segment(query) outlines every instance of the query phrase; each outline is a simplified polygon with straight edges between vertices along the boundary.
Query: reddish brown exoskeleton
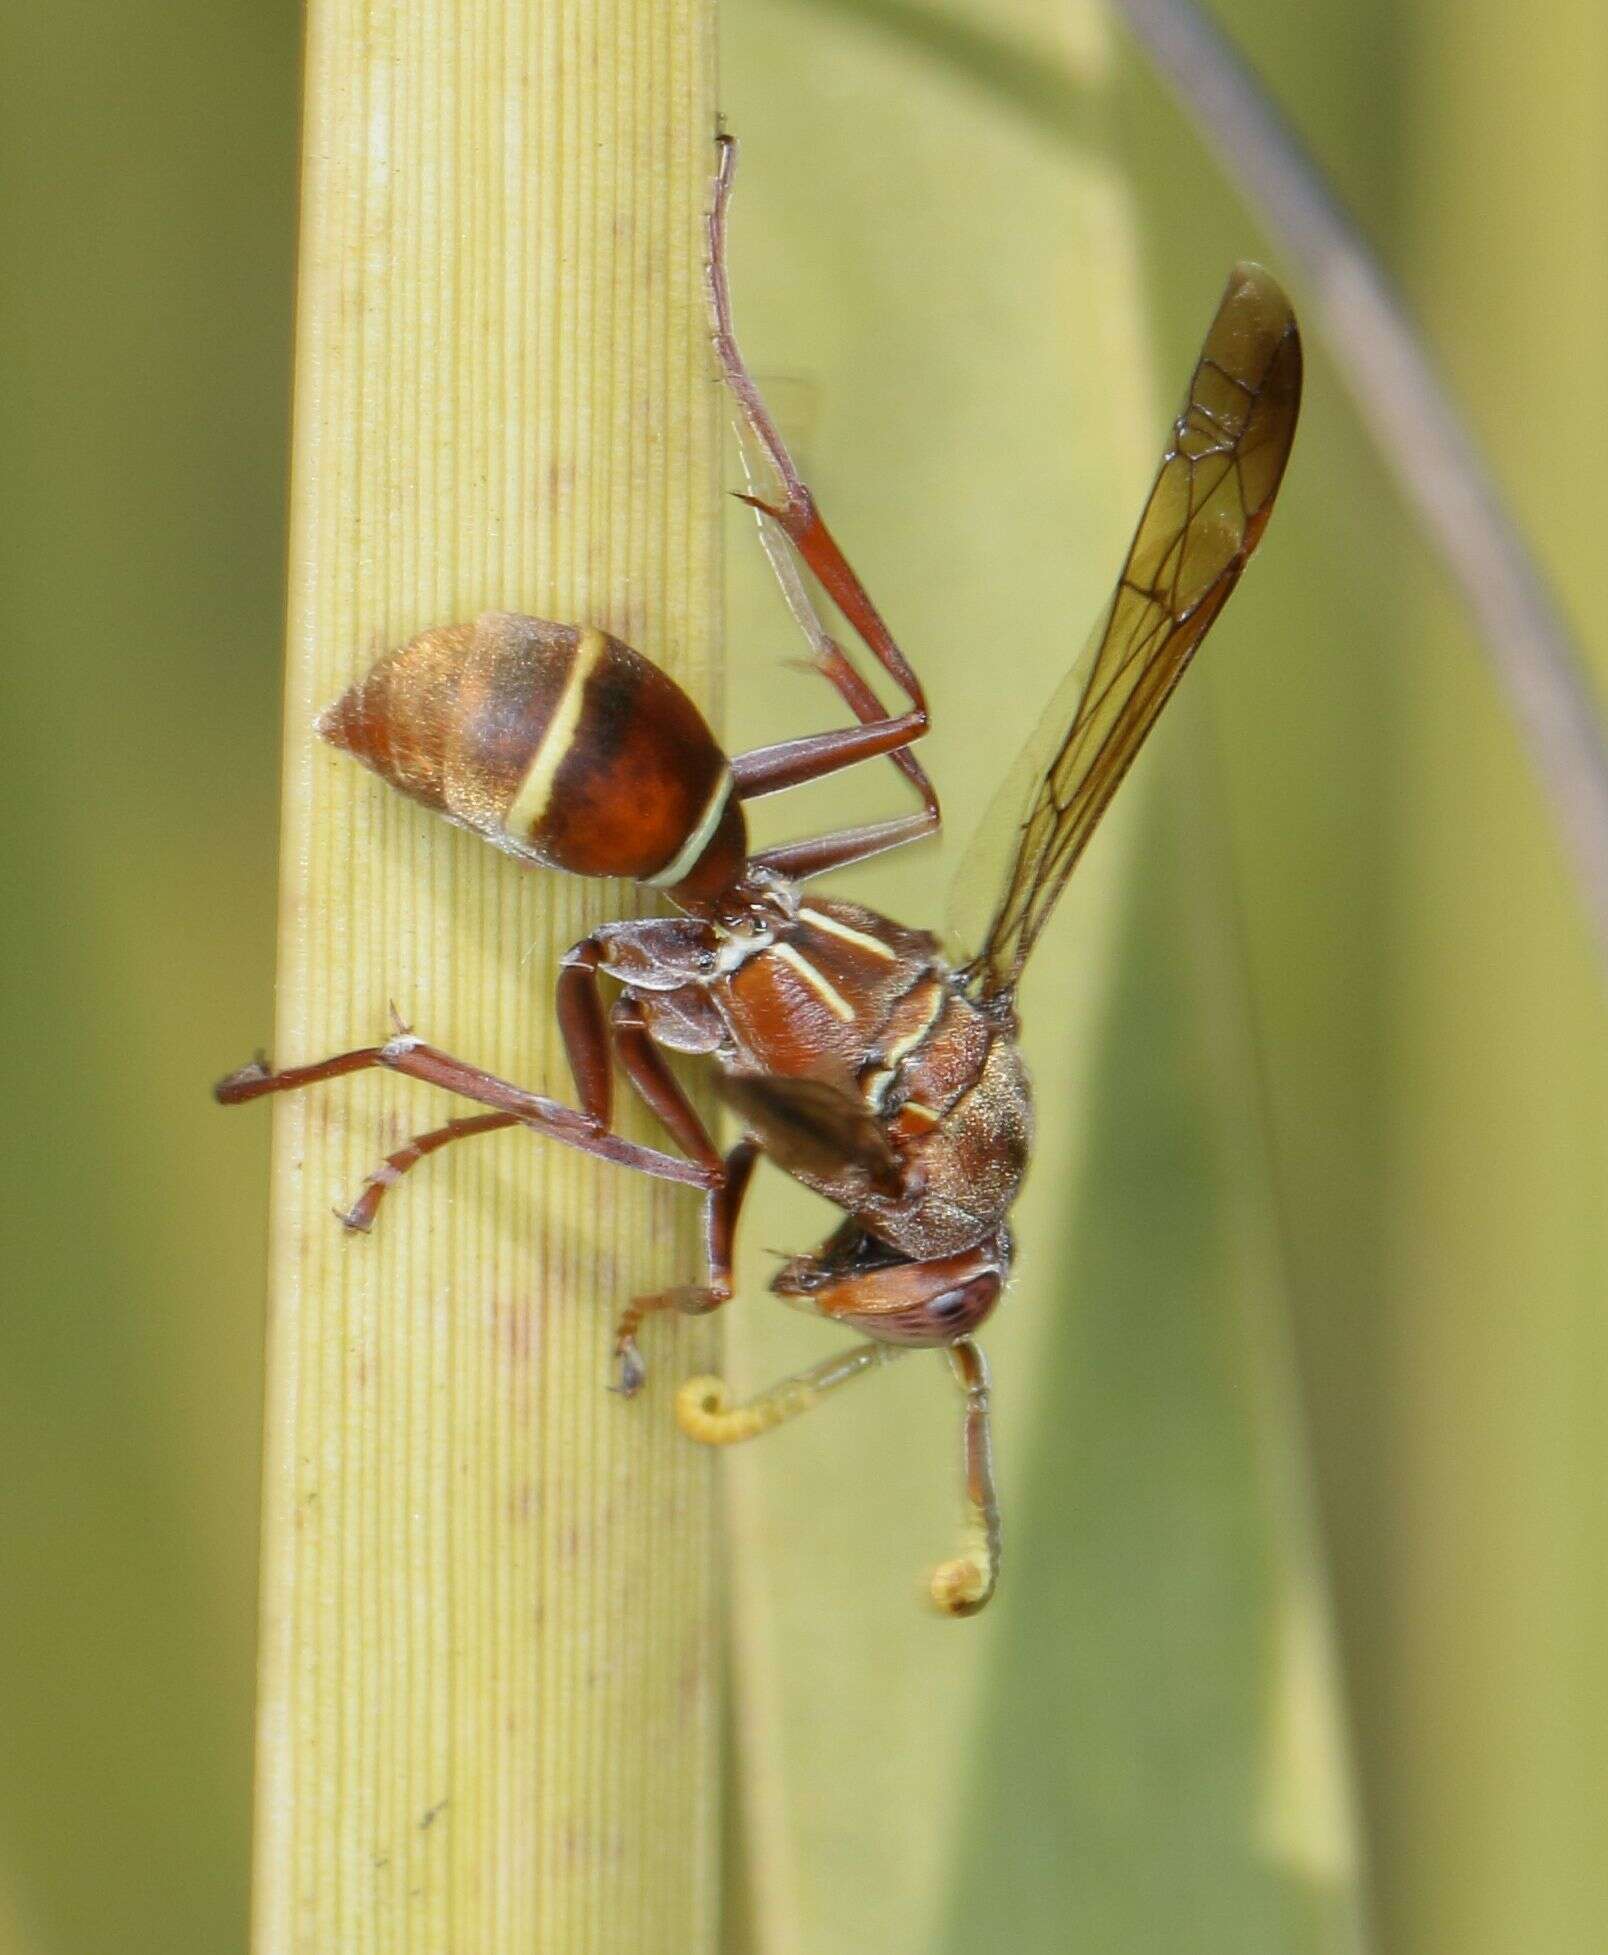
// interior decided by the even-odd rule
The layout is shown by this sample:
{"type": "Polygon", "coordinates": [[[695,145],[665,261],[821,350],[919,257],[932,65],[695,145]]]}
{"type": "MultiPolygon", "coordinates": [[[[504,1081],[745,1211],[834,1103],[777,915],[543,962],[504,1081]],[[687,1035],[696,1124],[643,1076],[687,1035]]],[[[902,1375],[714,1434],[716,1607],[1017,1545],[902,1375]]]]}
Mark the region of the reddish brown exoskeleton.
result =
{"type": "Polygon", "coordinates": [[[718,360],[756,453],[782,485],[775,504],[748,497],[770,525],[766,545],[821,670],[860,723],[727,759],[692,702],[654,665],[603,631],[501,613],[428,631],[382,659],[319,719],[319,731],[399,789],[524,860],[583,874],[631,877],[666,894],[681,914],[604,926],[566,953],[555,1004],[579,1102],[573,1108],[508,1083],[403,1032],[383,1043],[277,1072],[257,1062],[218,1084],[230,1104],[379,1065],[443,1087],[488,1109],[419,1136],[381,1165],[342,1220],[367,1230],[388,1188],[424,1157],[455,1139],[520,1125],[629,1167],[706,1191],[706,1280],[634,1301],[615,1330],[618,1390],[641,1384],[638,1325],[653,1310],[709,1311],[731,1298],[733,1236],[755,1163],[762,1154],[842,1208],[846,1220],[818,1250],[787,1262],[771,1288],[863,1333],[868,1341],[734,1408],[717,1378],[689,1380],[677,1400],[682,1428],[709,1444],[748,1438],[806,1409],[839,1385],[912,1346],[943,1349],[963,1394],[967,1536],[931,1581],[937,1605],[958,1616],[981,1609],[995,1587],[1001,1541],[990,1454],[988,1373],[974,1334],[1000,1298],[1012,1261],[1007,1218],[1027,1166],[1033,1120],[1019,1044],[1015,994],[1027,958],[1110,797],[1259,541],[1284,469],[1300,403],[1301,347],[1288,300],[1260,267],[1236,267],[1211,328],[1107,614],[1049,709],[1020,802],[1010,877],[978,952],[961,968],[946,963],[936,937],[849,902],[806,895],[807,880],[935,832],[938,798],[910,746],[929,725],[921,684],[825,526],[742,362],[733,334],[725,268],[725,226],[736,148],[723,138],[709,229],[709,287],[718,360]],[[920,793],[920,811],[750,855],[742,803],[886,753],[920,793]],[[712,1057],[746,1136],[723,1156],[665,1061],[665,1050],[712,1057]],[[892,716],[821,624],[796,565],[807,565],[910,704],[892,716]],[[656,1151],[611,1131],[614,1059],[680,1150],[656,1151]],[[620,987],[606,1011],[601,974],[620,987]]]}

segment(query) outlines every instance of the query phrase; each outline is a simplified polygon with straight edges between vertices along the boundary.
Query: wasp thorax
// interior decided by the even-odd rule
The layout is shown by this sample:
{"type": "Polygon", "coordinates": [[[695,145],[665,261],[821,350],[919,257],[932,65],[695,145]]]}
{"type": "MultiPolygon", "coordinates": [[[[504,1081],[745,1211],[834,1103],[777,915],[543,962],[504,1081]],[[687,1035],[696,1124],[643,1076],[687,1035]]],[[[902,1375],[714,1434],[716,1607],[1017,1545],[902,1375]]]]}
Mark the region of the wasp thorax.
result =
{"type": "Polygon", "coordinates": [[[710,924],[698,917],[655,917],[602,926],[591,939],[602,948],[604,967],[620,982],[649,990],[675,990],[715,975],[718,965],[715,936],[710,924]]]}
{"type": "Polygon", "coordinates": [[[470,623],[433,628],[385,656],[318,719],[318,731],[404,793],[527,859],[580,874],[629,877],[698,903],[718,895],[739,877],[746,854],[746,829],[727,760],[695,705],[669,677],[632,648],[605,632],[493,611],[470,623]]]}

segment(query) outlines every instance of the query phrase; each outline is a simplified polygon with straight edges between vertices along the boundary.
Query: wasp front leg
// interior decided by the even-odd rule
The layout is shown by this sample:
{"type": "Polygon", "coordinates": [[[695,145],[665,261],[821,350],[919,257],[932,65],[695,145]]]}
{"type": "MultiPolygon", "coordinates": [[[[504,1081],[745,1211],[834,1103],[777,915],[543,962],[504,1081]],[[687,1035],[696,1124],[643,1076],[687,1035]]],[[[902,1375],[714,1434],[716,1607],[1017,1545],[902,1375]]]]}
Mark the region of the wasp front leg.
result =
{"type": "Polygon", "coordinates": [[[849,1222],[816,1255],[793,1259],[772,1282],[777,1293],[804,1298],[823,1313],[900,1347],[942,1347],[963,1395],[963,1476],[966,1510],[961,1552],[936,1568],[929,1587],[932,1601],[943,1613],[964,1617],[987,1605],[997,1582],[1002,1533],[992,1460],[989,1374],[985,1358],[972,1334],[998,1304],[1009,1270],[1011,1244],[1003,1231],[954,1256],[922,1262],[892,1257],[856,1224],[849,1222]]]}
{"type": "MultiPolygon", "coordinates": [[[[720,1166],[720,1178],[706,1194],[704,1222],[707,1280],[703,1285],[684,1285],[636,1298],[617,1321],[614,1343],[615,1381],[610,1388],[627,1397],[635,1394],[645,1379],[645,1369],[635,1338],[643,1318],[662,1309],[689,1315],[706,1314],[731,1299],[735,1233],[741,1208],[760,1150],[754,1142],[745,1141],[731,1151],[720,1166]]],[[[336,1214],[350,1231],[368,1232],[384,1195],[418,1162],[454,1141],[523,1124],[516,1114],[490,1114],[457,1118],[409,1140],[366,1178],[362,1193],[349,1208],[336,1214]]]]}
{"type": "Polygon", "coordinates": [[[640,1388],[646,1372],[635,1337],[644,1316],[671,1308],[686,1314],[705,1314],[730,1300],[732,1259],[737,1221],[759,1149],[746,1141],[723,1160],[702,1119],[652,1039],[648,1016],[641,1001],[628,990],[618,999],[610,1015],[615,1055],[638,1095],[686,1153],[711,1175],[705,1213],[706,1281],[700,1285],[683,1285],[634,1299],[617,1323],[615,1337],[616,1380],[612,1388],[629,1397],[640,1388]]]}
{"type": "Polygon", "coordinates": [[[760,1151],[756,1143],[745,1139],[726,1156],[723,1181],[709,1192],[705,1208],[705,1246],[708,1281],[702,1285],[676,1286],[655,1294],[635,1298],[617,1322],[614,1347],[617,1380],[611,1388],[628,1397],[640,1388],[646,1372],[635,1337],[644,1317],[661,1310],[674,1310],[687,1315],[705,1315],[731,1300],[734,1291],[732,1277],[736,1230],[741,1210],[760,1151]]]}
{"type": "Polygon", "coordinates": [[[452,1119],[407,1141],[366,1178],[362,1193],[337,1218],[354,1232],[370,1230],[384,1196],[417,1164],[455,1141],[520,1125],[659,1178],[680,1181],[706,1190],[707,1280],[634,1300],[616,1333],[617,1389],[629,1395],[640,1386],[644,1372],[633,1334],[644,1315],[670,1307],[692,1315],[710,1310],[730,1299],[733,1243],[738,1216],[759,1149],[746,1141],[725,1159],[653,1041],[642,1005],[628,988],[605,1015],[598,978],[608,954],[600,938],[588,938],[573,946],[563,960],[556,991],[556,1015],[580,1106],[577,1110],[517,1087],[403,1032],[382,1046],[356,1049],[309,1065],[275,1070],[259,1060],[219,1082],[214,1094],[225,1105],[302,1088],[373,1067],[396,1071],[474,1099],[494,1111],[452,1119]],[[684,1152],[685,1160],[626,1139],[612,1132],[614,1055],[638,1093],[684,1152]]]}

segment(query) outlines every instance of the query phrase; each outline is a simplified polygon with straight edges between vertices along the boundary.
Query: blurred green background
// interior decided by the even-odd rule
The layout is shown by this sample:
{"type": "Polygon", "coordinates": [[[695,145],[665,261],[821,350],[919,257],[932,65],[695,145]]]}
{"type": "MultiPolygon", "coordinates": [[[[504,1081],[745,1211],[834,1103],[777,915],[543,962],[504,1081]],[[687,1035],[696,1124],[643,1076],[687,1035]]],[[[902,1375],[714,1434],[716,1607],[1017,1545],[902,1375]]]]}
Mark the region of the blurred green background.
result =
{"type": "MultiPolygon", "coordinates": [[[[1059,1026],[1080,1026],[1080,1099],[1045,1111],[1081,1133],[1075,1176],[1036,1181],[1008,1453],[1013,1557],[960,1733],[934,1738],[934,1804],[875,1822],[931,1831],[925,1861],[855,1860],[865,1830],[746,1806],[738,1820],[732,1946],[775,1901],[765,1857],[792,1852],[790,1923],[765,1946],[894,1948],[1384,1950],[1391,1955],[1583,1955],[1608,1940],[1606,1226],[1608,1064],[1600,973],[1533,779],[1466,625],[1311,343],[1307,418],[1271,540],[1144,772],[1027,992],[1030,1058],[1055,1082],[1059,1026]]],[[[7,1284],[0,1345],[0,1951],[72,1955],[245,1945],[266,1121],[214,1112],[204,1088],[270,1028],[279,655],[296,174],[298,13],[254,0],[63,0],[8,13],[0,80],[6,680],[7,1284]]],[[[1169,410],[1228,262],[1276,254],[1121,37],[1030,0],[727,0],[723,101],[748,146],[736,243],[739,310],[756,364],[776,376],[834,522],[924,670],[939,713],[929,753],[960,841],[1046,689],[1036,680],[1076,647],[1133,512],[1134,459],[1100,508],[1109,457],[1065,419],[1059,340],[1087,351],[1077,257],[1094,169],[1133,235],[1144,346],[1113,353],[1113,383],[1169,410]]],[[[1595,495],[1607,415],[1608,20],[1590,0],[1557,0],[1538,27],[1496,0],[1226,0],[1218,9],[1364,221],[1426,330],[1608,686],[1595,495]]],[[[840,1657],[826,1624],[788,1624],[744,1647],[781,1739],[815,1717],[840,1657]],[[759,1673],[796,1631],[798,1671],[759,1673]]],[[[821,717],[773,615],[760,646],[733,635],[733,730],[773,738],[821,717]]],[[[942,864],[854,885],[894,909],[937,911],[942,864]]],[[[747,539],[733,528],[733,627],[761,616],[747,539]]],[[[863,1404],[810,1457],[877,1445],[863,1404]]],[[[928,1642],[887,1653],[918,1704],[928,1642]]],[[[895,1585],[926,1539],[913,1526],[885,1544],[895,1585]]]]}

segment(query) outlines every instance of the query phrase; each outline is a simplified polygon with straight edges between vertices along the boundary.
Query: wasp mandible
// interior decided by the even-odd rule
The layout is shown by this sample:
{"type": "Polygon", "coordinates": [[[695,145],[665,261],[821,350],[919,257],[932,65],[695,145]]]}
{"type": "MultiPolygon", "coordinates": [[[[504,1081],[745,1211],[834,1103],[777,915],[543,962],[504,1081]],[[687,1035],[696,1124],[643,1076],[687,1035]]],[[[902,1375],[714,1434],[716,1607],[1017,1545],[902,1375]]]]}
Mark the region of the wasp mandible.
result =
{"type": "Polygon", "coordinates": [[[754,1168],[762,1155],[840,1207],[845,1221],[817,1250],[787,1261],[770,1288],[860,1332],[866,1341],[736,1407],[717,1378],[690,1379],[677,1396],[678,1421],[693,1439],[718,1445],[752,1437],[802,1412],[845,1383],[912,1347],[941,1349],[961,1391],[967,1523],[960,1551],[932,1575],[933,1600],[954,1616],[980,1610],[996,1587],[1001,1536],[991,1457],[988,1368],[974,1334],[1001,1298],[1013,1257],[1008,1217],[1029,1163],[1032,1100],[1018,1042],[1017,991],[1027,959],[1109,800],[1261,539],[1297,424],[1303,362],[1291,305],[1262,267],[1236,266],[1208,334],[1110,603],[1029,750],[1048,755],[1023,794],[1009,875],[980,946],[963,966],[947,962],[935,935],[805,887],[814,878],[935,833],[939,799],[912,746],[930,724],[923,686],[819,514],[736,346],[726,269],[726,222],[737,148],[722,135],[708,231],[707,281],[717,362],[756,452],[781,486],[776,501],[748,494],[766,527],[767,549],[822,672],[857,723],[728,758],[691,700],[656,666],[606,631],[500,612],[429,630],[383,657],[318,719],[318,732],[403,792],[524,861],[586,875],[628,877],[666,896],[680,914],[604,925],[563,957],[555,1008],[579,1104],[570,1107],[496,1077],[412,1034],[277,1072],[259,1060],[218,1083],[217,1099],[231,1104],[381,1066],[439,1086],[487,1109],[415,1137],[370,1175],[343,1224],[368,1230],[387,1191],[418,1162],[454,1140],[518,1125],[639,1171],[704,1191],[705,1280],[634,1300],[614,1332],[615,1389],[630,1395],[644,1378],[636,1333],[652,1311],[708,1312],[731,1299],[734,1234],[754,1168]],[[743,804],[885,754],[920,795],[914,813],[750,853],[743,804]],[[710,1056],[745,1136],[724,1155],[665,1060],[666,1051],[710,1056]],[[891,715],[818,618],[798,565],[826,591],[909,706],[891,715]],[[611,1127],[614,1062],[675,1143],[675,1153],[626,1140],[611,1127]],[[619,986],[606,1009],[600,978],[619,986]]]}

